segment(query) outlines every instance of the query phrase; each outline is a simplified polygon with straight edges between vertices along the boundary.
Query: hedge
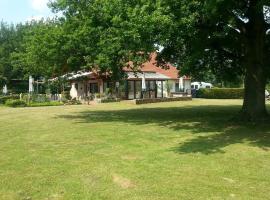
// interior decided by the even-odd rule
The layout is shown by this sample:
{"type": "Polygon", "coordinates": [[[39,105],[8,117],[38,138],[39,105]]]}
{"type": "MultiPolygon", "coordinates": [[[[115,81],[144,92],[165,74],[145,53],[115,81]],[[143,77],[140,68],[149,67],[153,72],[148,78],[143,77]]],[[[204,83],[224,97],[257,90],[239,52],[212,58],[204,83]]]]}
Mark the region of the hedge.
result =
{"type": "Polygon", "coordinates": [[[197,95],[195,95],[199,98],[214,99],[243,99],[244,95],[244,89],[242,88],[213,88],[211,89],[201,89],[197,91],[197,95]]]}
{"type": "Polygon", "coordinates": [[[171,98],[163,98],[147,99],[135,99],[134,102],[136,105],[144,104],[155,103],[167,102],[180,101],[192,101],[192,97],[173,97],[171,98]]]}
{"type": "Polygon", "coordinates": [[[11,107],[17,108],[18,107],[35,107],[52,106],[60,106],[64,105],[64,103],[55,101],[49,102],[37,103],[39,102],[31,102],[29,105],[26,101],[22,100],[12,100],[10,99],[5,102],[5,104],[6,106],[11,107]]]}

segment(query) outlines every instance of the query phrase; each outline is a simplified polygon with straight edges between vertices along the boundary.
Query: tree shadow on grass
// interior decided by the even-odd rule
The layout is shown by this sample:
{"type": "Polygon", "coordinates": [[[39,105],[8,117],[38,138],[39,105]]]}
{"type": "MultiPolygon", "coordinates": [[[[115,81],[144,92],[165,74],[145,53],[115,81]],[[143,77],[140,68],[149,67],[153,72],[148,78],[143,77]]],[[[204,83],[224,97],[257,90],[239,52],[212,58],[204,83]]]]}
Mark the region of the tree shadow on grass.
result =
{"type": "Polygon", "coordinates": [[[185,130],[189,131],[193,134],[195,134],[193,138],[181,144],[172,150],[178,153],[202,153],[206,154],[217,153],[224,153],[223,148],[232,144],[243,143],[259,147],[267,151],[270,146],[270,123],[268,122],[257,124],[243,124],[229,120],[237,113],[240,108],[239,106],[187,106],[185,107],[165,107],[145,108],[141,108],[121,110],[98,110],[86,111],[70,115],[58,115],[59,118],[69,119],[74,121],[74,123],[95,123],[118,122],[136,125],[157,125],[161,127],[165,127],[181,133],[181,130],[185,130]]]}
{"type": "Polygon", "coordinates": [[[225,153],[224,148],[228,146],[233,144],[246,143],[247,145],[254,146],[258,147],[266,151],[270,151],[270,127],[262,125],[256,127],[249,125],[246,126],[242,125],[238,126],[236,125],[227,128],[219,133],[211,134],[197,137],[185,142],[184,144],[179,144],[178,147],[171,149],[178,153],[202,153],[206,154],[219,153],[225,153]]]}

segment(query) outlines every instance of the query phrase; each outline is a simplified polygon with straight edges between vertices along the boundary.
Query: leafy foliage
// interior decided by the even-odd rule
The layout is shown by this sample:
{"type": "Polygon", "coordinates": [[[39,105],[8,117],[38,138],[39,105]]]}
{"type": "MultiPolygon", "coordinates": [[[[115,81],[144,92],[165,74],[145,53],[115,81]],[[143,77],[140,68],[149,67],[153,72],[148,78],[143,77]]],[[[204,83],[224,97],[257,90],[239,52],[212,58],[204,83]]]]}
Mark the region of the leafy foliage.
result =
{"type": "Polygon", "coordinates": [[[65,35],[60,24],[57,20],[49,20],[45,21],[40,21],[36,22],[34,21],[28,24],[26,24],[27,30],[24,35],[22,42],[22,48],[20,52],[15,52],[12,54],[15,61],[14,64],[16,66],[23,66],[25,76],[26,75],[34,75],[37,77],[43,76],[44,77],[50,77],[54,75],[60,74],[68,70],[67,60],[65,56],[65,35]]]}
{"type": "MultiPolygon", "coordinates": [[[[213,0],[205,0],[201,1],[197,0],[192,1],[164,0],[162,6],[166,8],[162,14],[170,17],[171,22],[165,30],[170,30],[170,34],[169,38],[160,38],[159,42],[164,48],[160,56],[177,64],[182,67],[182,71],[191,75],[196,79],[202,79],[205,75],[213,73],[219,80],[223,80],[233,81],[245,74],[245,66],[246,49],[245,44],[247,36],[246,31],[248,24],[249,15],[251,6],[247,5],[249,1],[213,0]]],[[[267,1],[258,1],[256,11],[261,15],[268,16],[264,12],[264,6],[270,3],[267,1]]],[[[262,17],[261,21],[268,28],[268,25],[262,17]]],[[[265,59],[265,66],[268,70],[268,61],[265,59]]],[[[265,50],[265,54],[269,53],[265,50]]],[[[265,29],[265,34],[268,29],[265,29]]]]}

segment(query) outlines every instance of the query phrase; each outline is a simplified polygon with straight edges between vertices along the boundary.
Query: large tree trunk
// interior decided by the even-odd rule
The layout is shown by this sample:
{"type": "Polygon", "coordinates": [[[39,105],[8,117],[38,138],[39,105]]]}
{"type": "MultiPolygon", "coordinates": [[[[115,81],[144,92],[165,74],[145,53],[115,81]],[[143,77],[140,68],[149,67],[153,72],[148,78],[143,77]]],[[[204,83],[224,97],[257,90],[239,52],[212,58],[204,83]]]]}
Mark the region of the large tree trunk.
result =
{"type": "Polygon", "coordinates": [[[246,70],[245,81],[245,90],[243,107],[241,112],[242,116],[247,120],[254,121],[263,119],[267,116],[267,112],[265,102],[266,73],[264,64],[265,46],[265,26],[264,17],[262,11],[258,9],[256,1],[251,1],[250,5],[249,16],[249,21],[246,27],[245,38],[245,60],[244,62],[246,70]]]}
{"type": "Polygon", "coordinates": [[[245,80],[245,84],[244,101],[241,114],[244,119],[250,121],[255,121],[260,120],[266,118],[267,114],[265,103],[265,89],[266,83],[265,76],[264,72],[260,66],[259,65],[255,66],[253,62],[252,69],[247,69],[245,80]]]}

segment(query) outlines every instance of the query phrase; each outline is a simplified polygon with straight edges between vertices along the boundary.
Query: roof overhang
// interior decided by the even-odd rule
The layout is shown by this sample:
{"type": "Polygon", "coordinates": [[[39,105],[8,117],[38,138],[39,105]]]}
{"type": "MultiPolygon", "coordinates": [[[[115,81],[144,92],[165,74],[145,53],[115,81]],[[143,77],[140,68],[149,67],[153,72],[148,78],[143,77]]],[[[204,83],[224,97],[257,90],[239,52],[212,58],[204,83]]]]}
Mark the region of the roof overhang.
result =
{"type": "Polygon", "coordinates": [[[127,76],[127,79],[130,80],[139,80],[143,79],[144,76],[146,80],[170,80],[171,78],[160,73],[156,72],[126,72],[127,76]]]}
{"type": "Polygon", "coordinates": [[[93,76],[96,73],[92,72],[89,72],[91,71],[87,72],[80,71],[76,73],[69,73],[62,76],[51,79],[48,81],[56,81],[60,79],[65,79],[69,81],[76,80],[81,78],[85,78],[93,76]]]}

